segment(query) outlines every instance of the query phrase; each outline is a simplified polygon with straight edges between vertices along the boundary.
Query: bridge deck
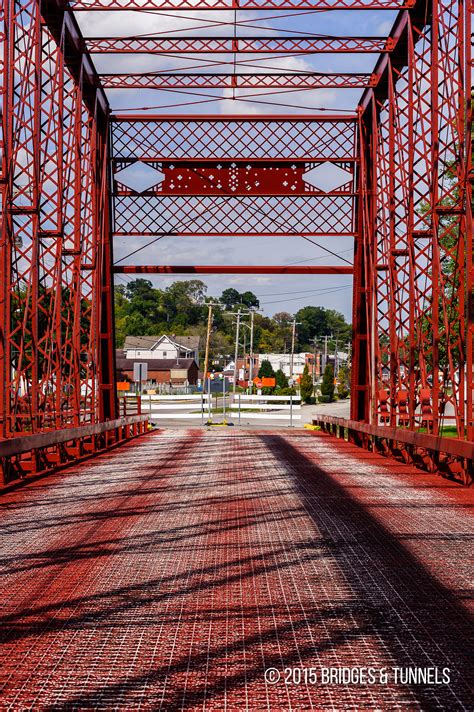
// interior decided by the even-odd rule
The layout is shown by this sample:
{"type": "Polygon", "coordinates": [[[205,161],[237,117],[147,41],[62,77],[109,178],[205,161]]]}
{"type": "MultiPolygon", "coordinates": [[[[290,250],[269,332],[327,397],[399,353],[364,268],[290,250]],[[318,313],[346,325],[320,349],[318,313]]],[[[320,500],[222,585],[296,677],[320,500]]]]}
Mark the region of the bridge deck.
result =
{"type": "Polygon", "coordinates": [[[168,431],[152,434],[99,458],[1,497],[2,633],[4,648],[2,709],[236,710],[407,709],[473,709],[467,662],[470,628],[468,592],[472,492],[439,478],[358,450],[346,443],[301,431],[168,431]],[[321,668],[390,668],[388,684],[322,684],[321,668]],[[450,668],[450,684],[410,685],[394,684],[392,668],[450,668]],[[264,669],[315,668],[317,683],[265,682],[264,669]]]}

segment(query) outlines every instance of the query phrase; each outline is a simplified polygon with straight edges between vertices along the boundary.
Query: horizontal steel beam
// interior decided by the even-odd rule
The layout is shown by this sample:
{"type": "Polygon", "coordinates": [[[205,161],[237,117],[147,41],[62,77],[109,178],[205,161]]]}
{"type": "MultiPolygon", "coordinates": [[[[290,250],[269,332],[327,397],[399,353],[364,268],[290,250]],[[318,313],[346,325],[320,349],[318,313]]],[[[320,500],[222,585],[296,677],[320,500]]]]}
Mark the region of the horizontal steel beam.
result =
{"type": "Polygon", "coordinates": [[[197,265],[193,266],[173,265],[166,266],[160,265],[128,265],[122,266],[116,265],[113,270],[117,274],[285,274],[292,275],[353,274],[353,265],[327,265],[309,266],[295,265],[247,266],[225,265],[197,265]]]}
{"type": "Polygon", "coordinates": [[[290,53],[294,54],[317,53],[378,53],[392,51],[395,42],[384,37],[254,37],[235,38],[227,37],[132,37],[128,38],[112,37],[103,38],[87,38],[87,50],[93,54],[105,54],[112,53],[125,54],[129,53],[138,54],[213,53],[242,53],[257,54],[290,53]]]}
{"type": "Polygon", "coordinates": [[[146,89],[237,88],[243,89],[282,88],[306,88],[310,89],[327,88],[364,88],[375,85],[371,75],[361,74],[286,73],[276,74],[228,74],[224,73],[204,74],[162,73],[164,74],[103,74],[101,78],[102,86],[106,89],[142,88],[146,89]]]}
{"type": "Polygon", "coordinates": [[[130,10],[142,11],[147,10],[169,10],[173,11],[186,10],[234,10],[238,9],[247,10],[363,10],[397,10],[412,7],[414,0],[70,0],[69,7],[75,10],[90,11],[96,11],[105,10],[109,11],[130,10]]]}
{"type": "Polygon", "coordinates": [[[92,115],[96,113],[102,128],[106,124],[109,114],[109,105],[95,68],[85,44],[80,28],[74,15],[66,5],[60,0],[43,0],[41,4],[41,13],[43,20],[57,43],[62,49],[65,64],[77,84],[81,85],[82,99],[92,115]]]}
{"type": "Polygon", "coordinates": [[[297,123],[348,123],[355,124],[358,119],[357,113],[337,114],[317,112],[310,115],[280,114],[275,115],[269,114],[204,114],[185,114],[187,115],[138,113],[111,115],[111,123],[115,124],[137,122],[141,122],[150,124],[154,122],[171,122],[188,124],[192,122],[206,124],[210,122],[221,122],[225,124],[234,122],[243,123],[282,123],[290,121],[297,123]]]}
{"type": "Polygon", "coordinates": [[[474,442],[457,438],[441,437],[421,432],[395,427],[366,423],[354,420],[350,420],[335,416],[320,415],[316,414],[313,419],[313,424],[319,426],[324,430],[331,432],[337,437],[343,435],[343,430],[347,429],[350,442],[354,442],[354,435],[366,437],[361,439],[368,446],[367,438],[381,440],[393,445],[397,444],[406,446],[405,450],[411,462],[415,462],[410,452],[413,448],[423,451],[432,456],[434,462],[439,461],[439,455],[445,455],[463,461],[464,476],[466,485],[472,482],[472,469],[474,458],[474,442]]]}
{"type": "Polygon", "coordinates": [[[11,457],[33,451],[38,449],[42,449],[84,438],[100,435],[116,429],[140,423],[146,423],[149,419],[148,415],[135,415],[131,416],[127,416],[104,422],[84,425],[75,427],[43,432],[32,435],[25,435],[5,440],[0,441],[0,458],[11,457]]]}

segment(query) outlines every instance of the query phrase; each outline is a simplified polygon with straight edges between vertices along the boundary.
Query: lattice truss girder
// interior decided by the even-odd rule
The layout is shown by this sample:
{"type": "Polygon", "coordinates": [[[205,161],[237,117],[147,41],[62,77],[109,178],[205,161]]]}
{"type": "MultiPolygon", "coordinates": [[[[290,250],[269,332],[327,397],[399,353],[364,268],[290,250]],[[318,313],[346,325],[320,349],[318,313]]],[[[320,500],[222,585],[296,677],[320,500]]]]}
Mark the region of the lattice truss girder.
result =
{"type": "Polygon", "coordinates": [[[104,134],[99,134],[95,117],[83,102],[81,82],[77,82],[66,67],[64,46],[56,42],[39,13],[37,0],[4,0],[0,20],[2,47],[2,85],[3,107],[1,132],[2,154],[1,178],[2,212],[0,252],[2,268],[0,288],[0,359],[2,371],[0,378],[0,416],[2,436],[71,426],[99,419],[99,354],[101,309],[101,277],[104,255],[102,244],[105,238],[106,188],[104,180],[106,165],[104,134]]]}
{"type": "Polygon", "coordinates": [[[232,74],[228,73],[204,74],[182,73],[140,74],[102,74],[102,84],[105,89],[161,89],[224,88],[257,89],[282,88],[327,89],[331,88],[346,89],[365,88],[373,85],[376,80],[369,75],[345,73],[337,74],[313,73],[282,73],[232,74]]]}
{"type": "Polygon", "coordinates": [[[424,420],[436,430],[442,422],[457,425],[459,435],[473,434],[472,398],[472,320],[467,319],[466,298],[472,291],[472,220],[467,177],[470,152],[470,90],[468,85],[470,52],[470,14],[463,4],[449,0],[433,0],[433,22],[425,27],[413,26],[409,17],[406,24],[407,62],[402,70],[393,67],[388,59],[386,100],[374,102],[367,108],[363,131],[365,155],[373,159],[364,168],[375,187],[375,198],[364,191],[363,228],[368,286],[367,319],[374,334],[371,368],[372,417],[388,419],[394,425],[401,423],[413,427],[424,420]]]}
{"type": "Polygon", "coordinates": [[[143,37],[125,38],[119,37],[87,38],[86,43],[90,54],[132,54],[217,53],[229,53],[236,52],[249,54],[300,53],[379,53],[393,50],[394,43],[390,38],[380,37],[284,37],[143,37]]]}
{"type": "Polygon", "coordinates": [[[354,205],[357,192],[354,177],[356,126],[354,119],[275,118],[225,119],[220,118],[162,119],[151,118],[114,119],[112,126],[112,159],[114,175],[114,229],[116,235],[153,235],[161,232],[186,235],[281,235],[299,234],[325,236],[353,236],[355,231],[354,205]],[[137,163],[162,174],[162,182],[146,190],[134,190],[120,182],[128,167],[137,163]],[[305,184],[304,173],[322,165],[332,167],[342,177],[334,188],[319,189],[305,184]]]}
{"type": "Polygon", "coordinates": [[[233,10],[237,8],[243,10],[293,10],[297,9],[332,10],[397,10],[414,6],[414,0],[237,0],[195,0],[70,0],[70,6],[76,10],[167,10],[233,10]]]}

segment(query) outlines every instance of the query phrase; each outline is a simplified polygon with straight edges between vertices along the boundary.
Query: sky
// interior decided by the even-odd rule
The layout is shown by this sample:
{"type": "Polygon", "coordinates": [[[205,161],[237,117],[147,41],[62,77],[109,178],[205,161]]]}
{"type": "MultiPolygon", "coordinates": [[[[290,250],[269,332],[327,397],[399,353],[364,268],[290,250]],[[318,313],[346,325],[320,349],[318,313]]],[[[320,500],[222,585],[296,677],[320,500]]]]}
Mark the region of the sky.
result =
{"type": "MultiPolygon", "coordinates": [[[[301,35],[364,36],[387,36],[396,16],[396,11],[251,11],[95,12],[75,13],[85,37],[156,35],[169,36],[248,36],[296,36],[301,35]]],[[[342,260],[352,260],[352,238],[313,238],[321,247],[304,240],[296,234],[282,237],[165,237],[153,245],[140,250],[151,240],[145,237],[115,238],[114,261],[126,264],[337,264],[337,259],[322,248],[327,247],[342,260]],[[140,251],[132,257],[124,259],[130,252],[140,251]]],[[[289,91],[239,90],[234,99],[231,90],[201,90],[198,95],[183,91],[116,89],[106,91],[113,112],[149,109],[152,114],[237,114],[241,115],[310,113],[322,110],[353,112],[363,91],[354,89],[289,91]]],[[[206,276],[198,277],[208,285],[208,294],[216,296],[229,286],[242,291],[251,290],[259,297],[264,313],[270,315],[283,310],[293,313],[309,304],[337,309],[350,321],[352,317],[352,279],[346,275],[302,276],[280,275],[236,275],[206,276]]],[[[99,73],[115,73],[193,71],[200,73],[232,71],[234,55],[189,54],[184,56],[118,55],[92,56],[99,73]],[[213,66],[215,61],[227,63],[213,66]]],[[[377,54],[326,54],[297,56],[240,54],[238,72],[284,71],[301,72],[371,72],[377,60],[377,54]]],[[[180,277],[149,276],[156,287],[164,288],[180,277]]],[[[129,281],[134,277],[116,275],[117,284],[129,281]]]]}

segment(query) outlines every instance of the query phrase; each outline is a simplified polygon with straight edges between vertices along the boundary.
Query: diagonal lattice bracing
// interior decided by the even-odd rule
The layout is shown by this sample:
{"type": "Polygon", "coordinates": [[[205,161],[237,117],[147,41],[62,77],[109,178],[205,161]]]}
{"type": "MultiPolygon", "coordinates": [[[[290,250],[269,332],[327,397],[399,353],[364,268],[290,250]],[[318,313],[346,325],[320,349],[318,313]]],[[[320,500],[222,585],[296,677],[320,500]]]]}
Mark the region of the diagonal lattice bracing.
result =
{"type": "Polygon", "coordinates": [[[349,119],[319,120],[304,118],[297,120],[266,118],[161,119],[145,118],[114,120],[112,127],[113,144],[112,148],[113,168],[117,172],[114,196],[114,222],[116,235],[151,235],[159,233],[221,235],[227,234],[250,235],[302,234],[309,235],[352,235],[355,231],[353,169],[355,157],[355,122],[349,119]],[[144,167],[162,174],[164,179],[149,191],[131,190],[119,180],[133,161],[144,162],[144,167]],[[316,167],[325,172],[337,172],[336,187],[331,194],[304,181],[304,176],[316,167]],[[301,162],[300,156],[319,158],[318,162],[301,162]],[[258,156],[258,161],[254,164],[251,156],[258,156]],[[347,177],[340,183],[341,172],[347,177]]]}

